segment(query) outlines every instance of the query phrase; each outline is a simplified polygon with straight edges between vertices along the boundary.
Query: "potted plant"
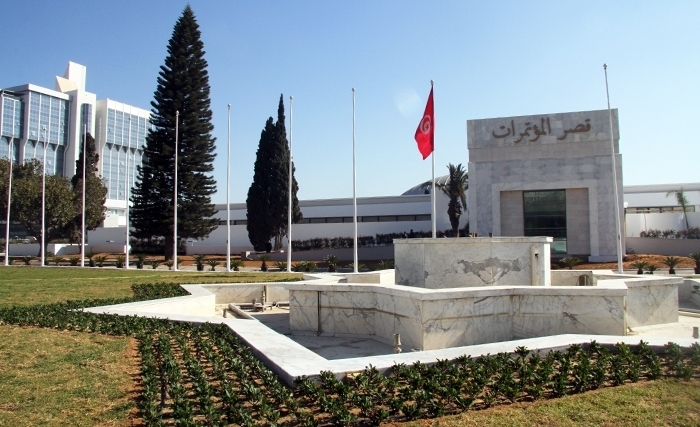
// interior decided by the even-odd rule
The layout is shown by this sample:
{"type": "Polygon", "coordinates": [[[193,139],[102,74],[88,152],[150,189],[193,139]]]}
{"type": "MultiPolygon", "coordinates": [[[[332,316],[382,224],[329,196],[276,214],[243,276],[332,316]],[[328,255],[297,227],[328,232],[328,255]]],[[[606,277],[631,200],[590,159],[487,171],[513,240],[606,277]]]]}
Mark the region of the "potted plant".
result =
{"type": "Polygon", "coordinates": [[[700,252],[696,252],[689,254],[689,257],[694,260],[696,265],[695,266],[694,270],[695,274],[700,274],[700,252]]]}
{"type": "Polygon", "coordinates": [[[115,258],[115,260],[116,268],[120,269],[124,267],[125,261],[126,259],[124,255],[117,255],[115,258]]]}
{"type": "Polygon", "coordinates": [[[94,257],[94,261],[97,265],[99,267],[103,267],[107,257],[103,255],[99,255],[94,257]]]}
{"type": "Polygon", "coordinates": [[[157,259],[151,259],[153,260],[149,260],[148,263],[151,267],[154,270],[158,268],[158,266],[163,262],[157,259]]]}
{"type": "Polygon", "coordinates": [[[234,271],[239,271],[245,264],[243,260],[237,258],[235,259],[231,259],[230,264],[234,271]]]}
{"type": "Polygon", "coordinates": [[[268,271],[268,267],[266,263],[266,262],[270,260],[270,255],[266,254],[262,254],[258,256],[258,260],[262,261],[261,267],[261,271],[266,272],[268,271]]]}
{"type": "Polygon", "coordinates": [[[328,267],[328,272],[336,272],[337,270],[337,265],[339,261],[339,257],[338,257],[334,255],[327,255],[324,260],[327,263],[328,267]]]}
{"type": "Polygon", "coordinates": [[[65,258],[64,258],[60,256],[54,256],[52,259],[56,266],[59,266],[60,263],[65,262],[65,258]]]}
{"type": "Polygon", "coordinates": [[[88,263],[89,267],[95,267],[96,265],[94,259],[94,254],[90,253],[86,255],[88,259],[88,263]]]}
{"type": "Polygon", "coordinates": [[[143,269],[145,263],[148,255],[141,253],[134,255],[136,259],[136,265],[137,269],[143,269]]]}
{"type": "Polygon", "coordinates": [[[26,266],[30,265],[31,260],[35,258],[32,256],[24,256],[23,255],[22,260],[26,266]]]}
{"type": "Polygon", "coordinates": [[[560,260],[560,263],[564,266],[568,268],[569,270],[573,270],[573,267],[583,262],[582,261],[581,259],[577,257],[565,257],[560,260]]]}
{"type": "Polygon", "coordinates": [[[681,258],[673,256],[666,256],[661,262],[669,268],[669,274],[675,274],[675,267],[681,262],[681,258]]]}
{"type": "Polygon", "coordinates": [[[173,260],[169,260],[164,263],[168,268],[170,270],[172,270],[173,265],[174,267],[174,262],[173,260]]]}
{"type": "Polygon", "coordinates": [[[204,263],[205,255],[203,254],[198,254],[193,256],[193,258],[195,262],[197,271],[204,271],[204,263]]]}
{"type": "Polygon", "coordinates": [[[210,271],[215,271],[215,267],[221,263],[219,261],[214,259],[211,259],[207,261],[207,263],[210,267],[210,271]]]}
{"type": "Polygon", "coordinates": [[[72,256],[68,259],[71,266],[76,266],[78,265],[80,261],[80,257],[78,256],[72,256]]]}
{"type": "Polygon", "coordinates": [[[645,261],[639,260],[635,260],[631,265],[635,268],[637,268],[637,274],[643,274],[644,270],[649,264],[645,261]]]}
{"type": "Polygon", "coordinates": [[[44,265],[48,266],[50,261],[50,259],[54,257],[54,253],[50,251],[46,251],[45,253],[44,260],[44,265]]]}
{"type": "Polygon", "coordinates": [[[647,274],[653,274],[655,270],[656,271],[659,268],[652,264],[650,264],[645,267],[647,274]]]}
{"type": "Polygon", "coordinates": [[[277,261],[275,263],[275,267],[280,271],[285,271],[287,268],[287,262],[277,261]]]}

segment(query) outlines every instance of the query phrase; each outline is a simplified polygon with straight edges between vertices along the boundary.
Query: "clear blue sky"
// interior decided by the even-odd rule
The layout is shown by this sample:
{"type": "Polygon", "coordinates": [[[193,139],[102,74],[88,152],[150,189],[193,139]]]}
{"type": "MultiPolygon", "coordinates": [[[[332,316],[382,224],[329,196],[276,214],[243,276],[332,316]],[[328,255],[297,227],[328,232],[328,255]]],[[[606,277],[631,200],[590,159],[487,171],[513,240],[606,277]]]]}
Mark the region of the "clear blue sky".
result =
{"type": "MultiPolygon", "coordinates": [[[[283,92],[289,118],[289,94],[294,96],[293,145],[300,199],[352,197],[352,86],[357,88],[356,107],[358,196],[397,195],[431,176],[430,158],[423,162],[412,139],[430,88],[429,80],[435,79],[436,139],[436,175],[445,174],[447,162],[467,164],[466,120],[506,116],[606,109],[603,63],[608,63],[611,104],[619,109],[624,185],[700,182],[698,164],[700,152],[700,1],[435,1],[190,1],[199,22],[209,67],[217,151],[215,174],[219,189],[213,201],[225,202],[226,184],[227,103],[231,103],[232,184],[231,202],[244,202],[253,174],[253,165],[260,133],[268,116],[275,116],[279,97],[283,92]]],[[[174,23],[187,3],[168,1],[72,1],[9,0],[1,3],[2,28],[0,88],[29,83],[54,88],[54,75],[62,75],[69,60],[87,66],[87,90],[99,96],[149,109],[174,23]]]]}

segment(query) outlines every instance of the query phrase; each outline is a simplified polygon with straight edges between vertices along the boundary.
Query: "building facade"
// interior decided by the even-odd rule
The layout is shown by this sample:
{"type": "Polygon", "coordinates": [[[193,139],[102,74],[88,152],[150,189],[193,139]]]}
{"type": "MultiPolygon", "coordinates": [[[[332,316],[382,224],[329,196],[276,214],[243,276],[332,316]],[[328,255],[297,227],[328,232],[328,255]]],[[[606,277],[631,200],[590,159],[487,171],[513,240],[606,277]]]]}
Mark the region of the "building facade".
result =
{"type": "Polygon", "coordinates": [[[95,139],[98,143],[100,159],[99,164],[99,172],[108,191],[106,200],[107,214],[105,221],[105,227],[124,226],[126,222],[126,204],[129,196],[127,189],[133,187],[137,174],[136,166],[142,164],[147,131],[150,126],[150,112],[142,109],[108,99],[97,101],[96,110],[97,130],[95,139]]]}
{"type": "Polygon", "coordinates": [[[612,156],[609,114],[606,110],[473,120],[466,121],[469,156],[469,216],[470,230],[484,236],[553,236],[552,254],[585,256],[594,261],[615,261],[617,254],[615,204],[619,205],[620,221],[623,221],[622,165],[619,150],[619,127],[617,110],[612,110],[612,123],[617,182],[613,180],[612,156]],[[618,187],[618,198],[614,197],[614,185],[618,187]]]}
{"type": "Polygon", "coordinates": [[[97,101],[96,95],[86,91],[86,66],[70,62],[63,77],[57,76],[54,90],[31,84],[16,86],[0,91],[0,158],[7,158],[12,144],[12,158],[15,163],[23,163],[35,159],[45,163],[46,172],[70,178],[76,173],[76,162],[80,154],[85,130],[95,137],[98,153],[100,157],[98,172],[103,179],[108,191],[106,203],[107,210],[106,227],[125,225],[125,212],[127,196],[127,185],[132,188],[136,173],[136,166],[142,164],[146,134],[150,125],[150,112],[145,110],[108,99],[97,101]]]}

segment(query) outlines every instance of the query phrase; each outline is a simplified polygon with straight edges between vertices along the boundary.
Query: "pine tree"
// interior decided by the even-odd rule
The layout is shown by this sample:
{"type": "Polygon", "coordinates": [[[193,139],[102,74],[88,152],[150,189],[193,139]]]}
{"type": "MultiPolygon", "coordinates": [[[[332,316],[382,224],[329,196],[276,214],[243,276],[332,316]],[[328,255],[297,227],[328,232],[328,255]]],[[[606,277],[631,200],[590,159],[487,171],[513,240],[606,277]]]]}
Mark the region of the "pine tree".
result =
{"type": "Polygon", "coordinates": [[[176,112],[179,112],[177,165],[178,181],[177,209],[178,223],[178,240],[190,238],[205,239],[218,225],[218,219],[210,218],[217,213],[215,207],[211,202],[211,196],[216,190],[216,183],[212,176],[215,145],[215,139],[210,135],[213,130],[209,82],[200,29],[189,4],[176,23],[168,47],[168,53],[157,80],[157,86],[151,106],[153,129],[149,129],[146,141],[146,154],[144,164],[137,168],[138,176],[132,195],[131,220],[135,237],[149,239],[162,236],[165,240],[165,259],[173,258],[173,216],[176,112]]]}
{"type": "MultiPolygon", "coordinates": [[[[105,218],[106,209],[105,205],[107,190],[103,183],[101,178],[97,175],[98,169],[99,156],[97,152],[95,140],[90,133],[87,133],[85,141],[86,150],[85,165],[86,165],[85,172],[86,181],[85,190],[85,209],[86,213],[85,218],[85,222],[86,230],[93,230],[100,226],[105,218]]],[[[73,192],[73,202],[77,208],[77,213],[66,229],[66,233],[72,241],[78,241],[81,239],[82,227],[82,192],[83,162],[83,145],[81,144],[79,157],[76,161],[76,174],[72,177],[71,181],[73,192]]]]}
{"type": "MultiPolygon", "coordinates": [[[[290,156],[285,124],[283,96],[279,100],[277,123],[273,123],[272,116],[268,119],[262,132],[256,157],[253,181],[249,190],[247,200],[247,227],[250,240],[256,250],[263,250],[268,241],[275,239],[275,249],[281,248],[282,237],[287,235],[288,215],[288,204],[289,162],[290,156]]],[[[294,176],[293,167],[292,192],[292,221],[296,223],[303,218],[300,210],[297,196],[298,184],[294,176]]]]}

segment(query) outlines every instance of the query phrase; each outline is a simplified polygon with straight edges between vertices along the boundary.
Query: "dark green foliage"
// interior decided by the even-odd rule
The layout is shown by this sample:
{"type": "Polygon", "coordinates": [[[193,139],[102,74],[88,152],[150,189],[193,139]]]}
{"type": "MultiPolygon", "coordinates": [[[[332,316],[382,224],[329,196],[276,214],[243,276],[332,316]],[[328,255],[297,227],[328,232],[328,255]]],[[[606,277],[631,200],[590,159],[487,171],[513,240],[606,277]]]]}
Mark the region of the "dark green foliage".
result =
{"type": "Polygon", "coordinates": [[[96,146],[95,140],[91,134],[87,133],[85,140],[86,152],[86,156],[83,150],[83,144],[80,145],[80,154],[78,160],[76,160],[76,174],[72,177],[71,182],[73,190],[73,202],[77,209],[76,214],[72,220],[66,227],[66,233],[72,241],[78,242],[81,240],[82,228],[82,202],[83,158],[85,155],[85,224],[86,230],[93,230],[102,225],[105,218],[106,209],[105,204],[107,194],[107,190],[101,178],[97,175],[99,162],[99,157],[96,146]]]}
{"type": "MultiPolygon", "coordinates": [[[[281,94],[279,103],[277,121],[273,123],[273,117],[268,118],[262,131],[256,156],[253,181],[249,189],[246,201],[247,207],[247,227],[249,239],[257,251],[264,250],[266,243],[274,239],[275,250],[280,248],[282,237],[287,235],[289,194],[289,165],[290,155],[288,142],[286,134],[283,98],[281,94]]],[[[297,194],[299,188],[292,169],[292,222],[296,223],[303,218],[299,208],[297,194]]]]}
{"type": "MultiPolygon", "coordinates": [[[[448,163],[448,179],[445,183],[435,182],[435,188],[443,192],[449,199],[447,212],[452,228],[452,237],[459,237],[459,221],[463,211],[467,209],[466,198],[466,192],[468,188],[468,173],[461,164],[455,165],[448,163]]],[[[421,187],[427,189],[432,187],[432,181],[428,181],[421,184],[421,187]]]]}
{"type": "MultiPolygon", "coordinates": [[[[12,178],[11,221],[20,223],[28,231],[29,235],[41,240],[42,230],[41,225],[42,183],[42,165],[38,160],[34,159],[21,165],[13,165],[12,178]]],[[[69,180],[59,175],[46,175],[45,180],[45,216],[46,230],[45,241],[47,245],[51,240],[68,236],[66,231],[69,225],[80,212],[81,206],[74,203],[74,194],[69,180]]],[[[0,212],[7,212],[7,191],[9,167],[9,162],[5,159],[0,159],[0,195],[0,212]]]]}
{"type": "Polygon", "coordinates": [[[164,238],[166,259],[173,258],[173,214],[176,112],[179,112],[177,165],[178,179],[178,239],[205,238],[218,226],[218,220],[211,217],[217,212],[209,197],[216,191],[216,183],[212,176],[215,145],[215,139],[210,135],[213,130],[209,81],[200,30],[192,10],[188,4],[175,25],[168,47],[168,55],[159,73],[158,83],[151,106],[153,129],[149,129],[146,140],[144,164],[138,167],[138,176],[132,195],[131,223],[135,230],[134,236],[141,239],[164,238]]]}

